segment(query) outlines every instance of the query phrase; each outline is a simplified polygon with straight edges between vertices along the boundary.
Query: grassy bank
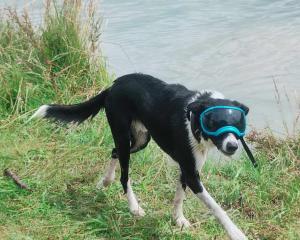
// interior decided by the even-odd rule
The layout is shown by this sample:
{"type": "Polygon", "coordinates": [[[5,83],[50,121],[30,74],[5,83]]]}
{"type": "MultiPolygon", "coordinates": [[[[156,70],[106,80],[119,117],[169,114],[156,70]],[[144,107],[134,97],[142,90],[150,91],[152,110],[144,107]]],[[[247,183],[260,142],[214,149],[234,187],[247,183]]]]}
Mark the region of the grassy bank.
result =
{"type": "Polygon", "coordinates": [[[94,16],[94,9],[92,5],[82,6],[80,1],[65,1],[64,6],[58,6],[49,0],[46,3],[46,13],[43,19],[44,24],[38,29],[32,25],[30,18],[26,12],[18,16],[16,11],[12,9],[5,10],[0,23],[0,115],[2,118],[21,114],[39,106],[41,102],[51,102],[55,101],[64,102],[73,102],[80,97],[91,95],[109,82],[109,78],[106,71],[104,63],[99,55],[97,51],[97,45],[100,35],[100,22],[94,16]]]}
{"type": "MultiPolygon", "coordinates": [[[[44,25],[37,29],[32,26],[27,15],[19,16],[12,10],[0,24],[0,171],[9,168],[14,170],[33,191],[20,190],[9,178],[0,175],[0,239],[206,239],[227,239],[225,232],[202,204],[188,190],[184,208],[186,216],[193,224],[193,229],[182,231],[177,228],[171,218],[172,202],[175,190],[177,172],[161,160],[166,158],[153,142],[145,151],[132,155],[130,175],[133,181],[133,187],[147,215],[139,220],[131,216],[120,184],[117,180],[112,186],[102,191],[95,190],[96,183],[108,162],[113,144],[110,132],[103,112],[94,119],[75,128],[66,128],[44,121],[27,122],[32,111],[41,104],[55,102],[72,103],[84,100],[111,83],[111,79],[105,70],[105,65],[96,50],[100,34],[99,22],[94,18],[92,5],[86,8],[80,5],[80,1],[65,1],[65,6],[54,6],[49,0],[47,13],[44,17],[44,25]]],[[[280,140],[267,133],[253,133],[250,140],[255,142],[260,166],[256,171],[245,157],[225,164],[208,160],[201,178],[208,189],[250,239],[300,239],[300,137],[280,140]]]]}

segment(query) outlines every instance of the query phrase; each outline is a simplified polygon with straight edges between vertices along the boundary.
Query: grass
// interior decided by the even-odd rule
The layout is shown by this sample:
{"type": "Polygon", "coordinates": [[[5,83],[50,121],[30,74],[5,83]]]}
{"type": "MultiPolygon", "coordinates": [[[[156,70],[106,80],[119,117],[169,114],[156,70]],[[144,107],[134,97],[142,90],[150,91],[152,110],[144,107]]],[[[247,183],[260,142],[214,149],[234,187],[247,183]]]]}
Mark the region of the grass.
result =
{"type": "Polygon", "coordinates": [[[105,65],[101,57],[95,57],[99,38],[100,22],[95,19],[93,7],[89,5],[84,13],[86,12],[84,20],[81,18],[82,14],[80,1],[65,1],[63,6],[60,6],[50,0],[46,2],[46,13],[44,17],[44,25],[37,29],[32,25],[28,15],[25,11],[22,16],[18,16],[15,10],[8,9],[6,16],[0,22],[0,116],[7,117],[24,113],[40,105],[41,102],[66,101],[74,102],[74,100],[84,94],[92,95],[98,86],[102,86],[109,83],[109,77],[106,72],[105,65]]]}
{"type": "MultiPolygon", "coordinates": [[[[172,203],[175,191],[177,171],[164,163],[166,158],[153,142],[146,150],[132,155],[130,175],[133,181],[133,187],[146,212],[146,217],[138,219],[131,216],[119,181],[104,190],[98,191],[95,187],[108,162],[113,143],[104,113],[78,127],[63,127],[44,121],[27,122],[33,109],[44,103],[59,102],[76,102],[85,99],[111,83],[111,79],[105,69],[105,65],[96,50],[99,33],[99,22],[95,20],[92,6],[85,8],[77,1],[65,1],[63,6],[56,5],[51,1],[47,1],[44,25],[39,28],[32,27],[28,15],[18,16],[12,9],[8,13],[8,17],[0,21],[0,171],[9,168],[17,172],[24,182],[32,188],[32,192],[20,189],[5,176],[0,176],[0,239],[176,239],[227,239],[225,232],[204,206],[187,189],[187,199],[184,205],[185,216],[194,224],[192,229],[182,231],[176,227],[171,217],[172,203]],[[83,15],[89,19],[82,21],[83,15]]],[[[249,239],[300,239],[300,133],[292,138],[278,139],[268,132],[254,133],[248,138],[256,144],[259,168],[255,171],[250,162],[243,156],[238,160],[226,162],[207,161],[201,177],[207,188],[233,219],[246,233],[249,239]]]]}

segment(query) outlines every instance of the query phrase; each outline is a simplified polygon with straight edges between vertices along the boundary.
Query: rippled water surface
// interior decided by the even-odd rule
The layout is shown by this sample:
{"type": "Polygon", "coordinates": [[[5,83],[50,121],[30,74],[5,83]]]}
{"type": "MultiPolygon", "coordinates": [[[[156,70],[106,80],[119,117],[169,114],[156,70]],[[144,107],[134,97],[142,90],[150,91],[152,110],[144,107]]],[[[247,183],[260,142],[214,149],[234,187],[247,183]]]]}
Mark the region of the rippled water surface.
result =
{"type": "MultiPolygon", "coordinates": [[[[141,72],[148,73],[172,83],[181,83],[192,89],[215,89],[224,93],[227,97],[239,100],[250,106],[250,124],[259,128],[270,125],[273,130],[283,132],[282,122],[286,121],[291,130],[294,118],[299,112],[300,84],[300,0],[254,0],[250,1],[242,0],[183,1],[175,0],[126,0],[103,0],[98,5],[98,14],[104,18],[104,29],[102,49],[107,58],[111,71],[117,76],[132,72],[141,72]],[[281,104],[276,103],[274,82],[281,94],[280,99],[281,104]]],[[[40,21],[40,12],[42,8],[42,1],[34,1],[29,9],[32,13],[34,22],[40,21]]],[[[6,1],[1,1],[0,6],[7,4],[16,5],[19,10],[30,1],[6,1]]]]}

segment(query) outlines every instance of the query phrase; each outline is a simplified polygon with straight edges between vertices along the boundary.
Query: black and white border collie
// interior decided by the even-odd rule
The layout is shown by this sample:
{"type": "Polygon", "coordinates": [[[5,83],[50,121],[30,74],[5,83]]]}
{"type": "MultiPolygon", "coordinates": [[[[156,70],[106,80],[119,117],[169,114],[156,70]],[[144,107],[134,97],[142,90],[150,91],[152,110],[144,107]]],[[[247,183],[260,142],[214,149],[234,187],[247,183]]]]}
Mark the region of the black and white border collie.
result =
{"type": "Polygon", "coordinates": [[[48,118],[67,123],[80,123],[89,118],[93,118],[104,107],[111,130],[115,145],[112,151],[112,158],[104,176],[97,185],[98,187],[107,186],[114,180],[116,167],[118,160],[121,168],[121,176],[120,180],[127,197],[131,213],[138,216],[142,216],[146,213],[139,205],[130,183],[128,175],[130,154],[141,150],[146,147],[151,137],[179,166],[181,173],[175,194],[173,215],[177,225],[181,227],[189,227],[191,223],[183,216],[183,203],[186,187],[190,188],[195,195],[204,203],[223,226],[231,239],[238,240],[247,239],[243,233],[231,220],[226,213],[216,202],[207,191],[200,180],[199,174],[206,160],[208,150],[214,146],[226,155],[233,155],[238,147],[238,140],[233,133],[226,133],[217,137],[207,136],[202,132],[198,120],[194,118],[209,107],[219,105],[237,106],[247,113],[249,109],[239,102],[226,99],[219,92],[205,91],[201,92],[189,90],[180,84],[168,84],[151,76],[137,73],[123,76],[115,80],[112,86],[101,92],[96,96],[85,102],[73,105],[42,105],[32,117],[48,118]]]}

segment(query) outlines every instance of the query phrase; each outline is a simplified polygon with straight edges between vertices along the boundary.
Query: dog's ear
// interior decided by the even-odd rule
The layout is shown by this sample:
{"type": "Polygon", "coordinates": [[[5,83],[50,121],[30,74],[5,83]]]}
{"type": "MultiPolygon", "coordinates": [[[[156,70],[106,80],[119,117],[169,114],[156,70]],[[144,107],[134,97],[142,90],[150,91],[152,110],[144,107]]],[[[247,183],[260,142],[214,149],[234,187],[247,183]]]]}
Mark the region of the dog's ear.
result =
{"type": "Polygon", "coordinates": [[[198,114],[201,112],[207,107],[208,103],[207,101],[199,100],[193,102],[189,104],[188,103],[187,110],[187,117],[190,121],[190,114],[191,112],[197,115],[198,114]]]}
{"type": "Polygon", "coordinates": [[[242,109],[245,113],[247,115],[249,111],[249,108],[245,105],[237,101],[233,101],[234,105],[242,109]]]}

